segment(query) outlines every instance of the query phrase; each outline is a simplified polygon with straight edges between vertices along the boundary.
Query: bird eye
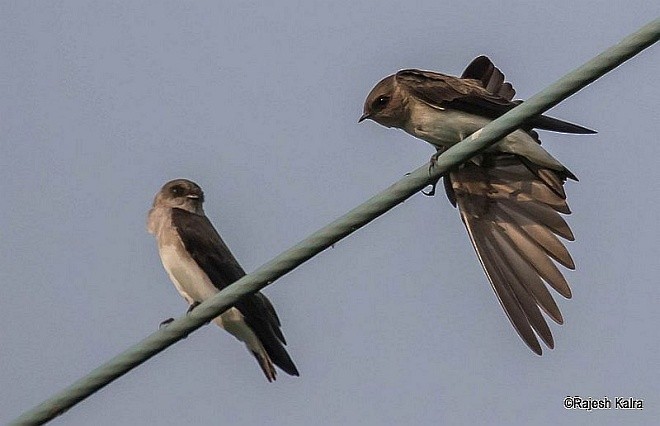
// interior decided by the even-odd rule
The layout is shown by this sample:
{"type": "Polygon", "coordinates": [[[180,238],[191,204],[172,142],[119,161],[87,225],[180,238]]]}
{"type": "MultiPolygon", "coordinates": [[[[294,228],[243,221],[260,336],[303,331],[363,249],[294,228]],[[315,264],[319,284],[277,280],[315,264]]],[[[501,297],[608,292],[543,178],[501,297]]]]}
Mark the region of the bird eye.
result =
{"type": "Polygon", "coordinates": [[[183,191],[183,189],[180,185],[176,185],[171,188],[171,192],[174,196],[178,196],[182,195],[183,191]]]}
{"type": "Polygon", "coordinates": [[[373,106],[373,107],[377,109],[381,109],[387,105],[391,97],[383,95],[379,97],[374,101],[373,106]]]}

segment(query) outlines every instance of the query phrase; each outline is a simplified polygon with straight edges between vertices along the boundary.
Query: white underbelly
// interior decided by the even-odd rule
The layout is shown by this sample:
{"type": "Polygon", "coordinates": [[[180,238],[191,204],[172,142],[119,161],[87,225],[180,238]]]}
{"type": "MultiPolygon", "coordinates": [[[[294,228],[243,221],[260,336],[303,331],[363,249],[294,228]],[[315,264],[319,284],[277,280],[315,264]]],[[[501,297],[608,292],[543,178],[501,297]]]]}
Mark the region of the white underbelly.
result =
{"type": "MultiPolygon", "coordinates": [[[[201,302],[220,292],[211,282],[208,277],[192,258],[187,253],[182,252],[183,248],[175,245],[168,245],[160,248],[161,260],[170,278],[181,295],[191,304],[195,302],[201,302]]],[[[264,349],[254,331],[247,325],[241,312],[237,308],[233,307],[214,319],[215,323],[246,344],[252,352],[263,353],[264,349]]]]}
{"type": "Polygon", "coordinates": [[[192,258],[175,245],[167,245],[160,248],[161,259],[164,267],[178,291],[189,303],[197,302],[201,302],[211,297],[219,291],[210,281],[207,276],[192,258]]]}
{"type": "Polygon", "coordinates": [[[478,116],[451,110],[444,110],[427,107],[417,109],[412,116],[411,123],[404,130],[414,136],[424,140],[436,146],[441,146],[446,148],[454,145],[466,137],[488,124],[491,121],[478,116]]]}
{"type": "MultiPolygon", "coordinates": [[[[475,115],[453,110],[433,108],[425,104],[421,104],[414,107],[411,111],[411,119],[404,129],[407,133],[426,141],[435,146],[446,148],[451,147],[478,130],[489,124],[492,120],[475,115]]],[[[490,147],[487,151],[498,151],[522,155],[534,163],[557,170],[563,170],[563,166],[540,146],[526,131],[516,130],[490,147]]]]}

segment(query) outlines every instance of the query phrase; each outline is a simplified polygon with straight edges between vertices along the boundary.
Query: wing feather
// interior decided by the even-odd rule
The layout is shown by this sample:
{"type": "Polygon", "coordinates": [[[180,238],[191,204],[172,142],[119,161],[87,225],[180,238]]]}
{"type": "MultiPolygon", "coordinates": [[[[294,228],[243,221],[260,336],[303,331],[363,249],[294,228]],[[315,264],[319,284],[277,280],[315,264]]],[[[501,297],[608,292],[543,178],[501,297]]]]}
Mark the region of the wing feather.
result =
{"type": "MultiPolygon", "coordinates": [[[[512,101],[515,91],[510,83],[504,81],[504,75],[486,56],[480,56],[471,62],[466,69],[461,78],[434,72],[414,69],[401,70],[395,76],[396,82],[401,85],[411,94],[429,104],[436,107],[454,109],[492,119],[499,117],[513,108],[522,101],[512,101]]],[[[551,117],[541,115],[529,121],[529,128],[537,128],[552,131],[567,133],[590,134],[597,133],[590,129],[571,123],[551,117]]]]}
{"type": "Polygon", "coordinates": [[[542,179],[528,168],[518,156],[507,154],[493,154],[488,156],[478,165],[470,161],[445,177],[446,187],[455,200],[475,250],[490,282],[511,322],[521,337],[534,352],[541,354],[541,348],[536,337],[537,334],[550,349],[554,346],[554,340],[541,310],[559,324],[563,323],[563,317],[545,284],[551,286],[564,297],[571,298],[570,287],[552,259],[572,270],[576,266],[568,251],[557,236],[570,240],[575,238],[559,212],[570,213],[565,197],[561,197],[553,186],[557,184],[563,187],[564,179],[550,170],[543,169],[543,173],[553,174],[546,179],[542,179]]]}
{"type": "MultiPolygon", "coordinates": [[[[244,276],[245,272],[206,216],[198,215],[175,207],[172,211],[172,222],[177,229],[184,245],[191,256],[208,276],[215,287],[221,290],[244,276]]],[[[280,327],[280,321],[270,301],[260,291],[253,294],[247,295],[234,305],[243,314],[245,321],[255,333],[262,343],[274,363],[287,373],[298,376],[298,370],[283,346],[286,342],[280,327]]]]}

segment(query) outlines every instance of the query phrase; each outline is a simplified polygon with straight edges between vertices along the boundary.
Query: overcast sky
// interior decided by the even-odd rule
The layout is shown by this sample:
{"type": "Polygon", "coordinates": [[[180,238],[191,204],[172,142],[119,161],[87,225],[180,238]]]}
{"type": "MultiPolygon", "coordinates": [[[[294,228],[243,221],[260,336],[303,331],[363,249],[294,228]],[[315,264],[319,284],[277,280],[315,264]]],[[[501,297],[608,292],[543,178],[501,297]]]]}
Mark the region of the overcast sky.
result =
{"type": "MultiPolygon", "coordinates": [[[[144,223],[155,192],[169,179],[184,177],[198,182],[206,192],[205,210],[247,272],[254,269],[427,161],[434,149],[402,132],[367,122],[357,125],[365,96],[379,79],[403,68],[424,68],[457,75],[476,55],[487,54],[514,84],[520,98],[527,98],[659,15],[660,4],[649,0],[597,1],[464,2],[431,0],[414,4],[400,1],[254,2],[0,2],[0,178],[2,183],[0,213],[0,420],[3,424],[156,330],[160,320],[185,313],[186,306],[165,273],[144,223]]],[[[551,114],[599,130],[596,136],[541,135],[545,147],[581,178],[567,184],[575,242],[568,244],[578,268],[566,274],[575,296],[569,301],[556,296],[566,324],[552,327],[557,347],[538,358],[526,347],[509,324],[477,260],[458,215],[441,192],[434,198],[417,195],[264,290],[280,314],[290,353],[301,373],[299,379],[282,374],[270,385],[242,344],[215,326],[205,327],[54,420],[53,425],[182,424],[291,425],[382,424],[651,424],[660,416],[658,273],[659,147],[660,52],[656,45],[554,108],[551,114]],[[566,395],[624,397],[644,398],[644,411],[567,412],[562,405],[566,395]]]]}

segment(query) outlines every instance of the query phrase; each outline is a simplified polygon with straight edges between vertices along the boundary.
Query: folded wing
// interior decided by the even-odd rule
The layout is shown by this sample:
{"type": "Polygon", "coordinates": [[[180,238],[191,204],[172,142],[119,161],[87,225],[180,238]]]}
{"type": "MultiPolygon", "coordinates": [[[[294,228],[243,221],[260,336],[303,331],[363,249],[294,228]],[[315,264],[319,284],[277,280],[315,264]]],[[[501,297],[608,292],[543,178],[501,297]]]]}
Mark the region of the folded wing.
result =
{"type": "MultiPolygon", "coordinates": [[[[476,58],[468,65],[460,78],[433,72],[410,69],[399,71],[396,75],[396,81],[412,94],[422,100],[436,107],[455,109],[492,119],[497,118],[520,104],[521,100],[512,100],[516,93],[511,83],[505,81],[505,76],[492,62],[488,57],[482,55],[476,58]]],[[[528,129],[535,128],[563,133],[592,134],[597,132],[582,126],[544,115],[540,115],[529,122],[528,129]]]]}
{"type": "MultiPolygon", "coordinates": [[[[173,221],[186,248],[191,256],[208,276],[215,287],[221,290],[244,276],[245,272],[206,216],[197,215],[175,207],[172,211],[173,221]]],[[[280,321],[270,301],[260,291],[250,295],[245,296],[236,303],[235,307],[243,314],[245,321],[258,337],[273,362],[288,374],[298,376],[298,370],[284,347],[286,341],[280,327],[280,321]]],[[[270,380],[275,378],[267,370],[258,358],[266,375],[270,380]]]]}

